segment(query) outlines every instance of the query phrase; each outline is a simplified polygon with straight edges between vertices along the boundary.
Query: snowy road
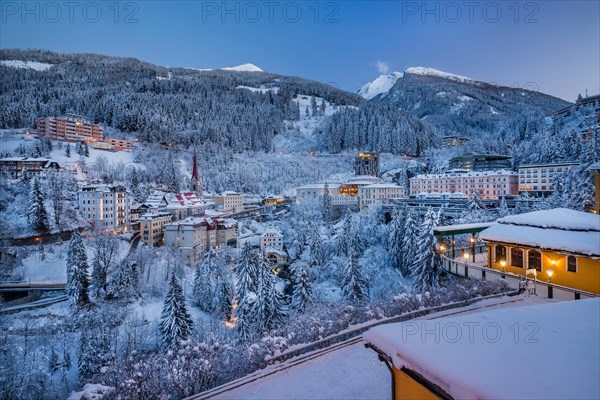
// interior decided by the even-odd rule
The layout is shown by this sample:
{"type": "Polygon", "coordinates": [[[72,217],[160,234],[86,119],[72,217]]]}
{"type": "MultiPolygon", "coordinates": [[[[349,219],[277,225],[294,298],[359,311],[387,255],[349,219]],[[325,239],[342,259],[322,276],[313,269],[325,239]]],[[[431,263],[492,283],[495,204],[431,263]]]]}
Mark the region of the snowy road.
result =
{"type": "Polygon", "coordinates": [[[384,364],[378,361],[376,353],[366,348],[361,342],[323,356],[257,381],[250,383],[230,392],[214,397],[220,399],[236,400],[249,399],[263,400],[286,399],[387,399],[391,399],[390,374],[384,364]]]}

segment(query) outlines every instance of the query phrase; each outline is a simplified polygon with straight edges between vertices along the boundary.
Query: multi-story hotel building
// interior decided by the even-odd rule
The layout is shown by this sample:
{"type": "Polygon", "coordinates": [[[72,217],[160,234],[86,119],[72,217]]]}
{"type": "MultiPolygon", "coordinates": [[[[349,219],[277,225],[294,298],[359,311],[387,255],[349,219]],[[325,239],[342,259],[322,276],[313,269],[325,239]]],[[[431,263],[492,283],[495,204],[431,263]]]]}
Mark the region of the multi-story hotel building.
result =
{"type": "Polygon", "coordinates": [[[32,174],[36,175],[41,174],[51,169],[58,170],[60,169],[59,164],[55,161],[45,158],[12,157],[8,158],[4,158],[0,159],[0,173],[4,173],[13,178],[17,178],[21,172],[25,172],[28,174],[32,174]]]}
{"type": "Polygon", "coordinates": [[[156,213],[147,213],[139,217],[141,240],[151,247],[157,247],[163,244],[164,240],[164,228],[166,224],[171,223],[172,219],[172,215],[167,212],[160,212],[156,213]]]}
{"type": "Polygon", "coordinates": [[[126,232],[130,223],[130,195],[125,187],[120,185],[106,185],[95,185],[85,186],[78,192],[80,213],[91,222],[93,223],[96,230],[103,231],[126,232]]]}
{"type": "Polygon", "coordinates": [[[502,155],[492,154],[483,154],[465,153],[461,156],[453,158],[449,161],[450,168],[455,169],[464,169],[472,171],[496,170],[503,169],[511,169],[511,157],[502,155]]]}
{"type": "MultiPolygon", "coordinates": [[[[372,176],[357,176],[344,183],[329,183],[327,184],[332,206],[355,206],[359,203],[358,199],[359,189],[361,187],[384,182],[382,179],[372,176]]],[[[300,204],[304,202],[320,201],[325,192],[325,184],[309,184],[296,189],[296,203],[300,204]]]]}
{"type": "Polygon", "coordinates": [[[404,196],[404,188],[394,184],[388,183],[379,183],[363,186],[361,186],[358,191],[358,199],[361,212],[366,212],[371,204],[376,203],[389,203],[390,200],[400,198],[404,196]]]}
{"type": "Polygon", "coordinates": [[[263,250],[268,247],[272,248],[279,251],[283,251],[283,236],[279,230],[272,228],[268,228],[260,237],[259,242],[260,248],[263,250]]]}
{"type": "Polygon", "coordinates": [[[217,209],[217,210],[225,212],[234,213],[243,211],[243,198],[239,193],[231,191],[225,191],[220,195],[214,196],[214,203],[217,209]]]}
{"type": "Polygon", "coordinates": [[[36,119],[36,132],[38,136],[47,136],[54,139],[70,142],[88,142],[101,141],[103,138],[103,126],[90,123],[85,117],[69,114],[62,117],[48,117],[36,119]]]}
{"type": "Polygon", "coordinates": [[[225,219],[202,217],[189,217],[183,220],[171,223],[165,225],[164,236],[164,241],[165,245],[173,249],[174,253],[188,264],[193,265],[199,261],[207,249],[224,245],[231,245],[236,238],[237,224],[234,219],[225,219]]]}
{"type": "Polygon", "coordinates": [[[355,160],[355,175],[358,176],[367,175],[371,176],[378,177],[380,173],[379,153],[373,152],[367,152],[365,153],[359,153],[355,160]]]}
{"type": "Polygon", "coordinates": [[[421,175],[416,176],[410,179],[410,195],[418,195],[419,193],[448,192],[450,193],[459,192],[466,194],[470,198],[475,191],[482,198],[496,199],[505,195],[514,195],[518,194],[518,175],[514,172],[508,170],[488,171],[479,171],[455,170],[446,173],[421,175]]]}
{"type": "Polygon", "coordinates": [[[528,192],[535,195],[547,195],[553,192],[554,188],[552,183],[555,176],[563,174],[563,173],[580,164],[576,162],[566,162],[562,163],[540,164],[523,165],[519,166],[518,170],[519,174],[519,192],[528,192]]]}

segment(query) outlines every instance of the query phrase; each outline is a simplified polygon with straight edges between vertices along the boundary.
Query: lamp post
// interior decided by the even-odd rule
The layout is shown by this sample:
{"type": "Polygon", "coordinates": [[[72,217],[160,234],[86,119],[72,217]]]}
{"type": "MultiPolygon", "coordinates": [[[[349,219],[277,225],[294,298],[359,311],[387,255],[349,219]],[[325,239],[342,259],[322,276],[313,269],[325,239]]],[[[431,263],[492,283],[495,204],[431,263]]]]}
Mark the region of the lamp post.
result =
{"type": "Polygon", "coordinates": [[[468,277],[468,265],[469,253],[468,251],[464,253],[463,256],[465,260],[465,277],[468,277]]]}
{"type": "Polygon", "coordinates": [[[548,298],[551,299],[553,298],[553,289],[552,285],[551,280],[553,273],[553,271],[554,270],[550,269],[546,271],[549,278],[548,293],[548,298]]]}
{"type": "Polygon", "coordinates": [[[500,263],[502,270],[502,274],[501,276],[504,280],[505,276],[505,270],[506,262],[503,258],[500,262],[500,263]]]}
{"type": "Polygon", "coordinates": [[[472,262],[475,263],[475,246],[476,238],[475,240],[475,235],[473,232],[471,239],[470,237],[471,246],[472,258],[472,262]]]}

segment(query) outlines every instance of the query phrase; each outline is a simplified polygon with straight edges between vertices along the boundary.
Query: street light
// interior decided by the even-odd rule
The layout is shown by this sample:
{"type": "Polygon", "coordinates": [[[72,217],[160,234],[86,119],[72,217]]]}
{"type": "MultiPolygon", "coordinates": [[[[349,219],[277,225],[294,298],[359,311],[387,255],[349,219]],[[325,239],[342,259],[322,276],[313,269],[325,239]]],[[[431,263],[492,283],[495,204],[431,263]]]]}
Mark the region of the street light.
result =
{"type": "Polygon", "coordinates": [[[553,274],[553,270],[552,269],[548,269],[550,270],[547,270],[547,274],[549,278],[549,282],[551,285],[551,279],[553,274]]]}
{"type": "Polygon", "coordinates": [[[465,262],[466,264],[468,260],[470,255],[469,252],[464,252],[463,257],[465,258],[465,262]]]}
{"type": "Polygon", "coordinates": [[[503,258],[500,262],[500,264],[502,268],[502,278],[504,278],[504,277],[506,262],[503,258]]]}
{"type": "Polygon", "coordinates": [[[446,248],[442,243],[439,248],[440,252],[443,252],[441,253],[445,252],[446,248]]]}

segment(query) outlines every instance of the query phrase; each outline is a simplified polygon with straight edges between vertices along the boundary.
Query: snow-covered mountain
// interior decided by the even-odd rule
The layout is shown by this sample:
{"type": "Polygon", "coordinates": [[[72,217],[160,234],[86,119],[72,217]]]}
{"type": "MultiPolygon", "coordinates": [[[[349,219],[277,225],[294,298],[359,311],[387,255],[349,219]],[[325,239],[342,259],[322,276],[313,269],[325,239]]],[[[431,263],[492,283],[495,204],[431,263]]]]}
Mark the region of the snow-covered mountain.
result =
{"type": "Polygon", "coordinates": [[[255,65],[250,63],[246,63],[237,66],[221,68],[223,70],[229,71],[248,72],[264,72],[262,69],[255,65]]]}
{"type": "Polygon", "coordinates": [[[399,72],[393,72],[390,74],[380,75],[379,77],[372,81],[362,86],[360,90],[358,90],[358,94],[364,98],[369,100],[379,95],[385,96],[387,93],[394,85],[398,79],[402,78],[403,73],[399,72]]]}
{"type": "Polygon", "coordinates": [[[427,67],[410,67],[405,70],[406,75],[407,74],[421,75],[428,76],[437,77],[445,79],[459,82],[476,84],[478,81],[472,79],[464,76],[449,73],[431,68],[427,67]]]}

